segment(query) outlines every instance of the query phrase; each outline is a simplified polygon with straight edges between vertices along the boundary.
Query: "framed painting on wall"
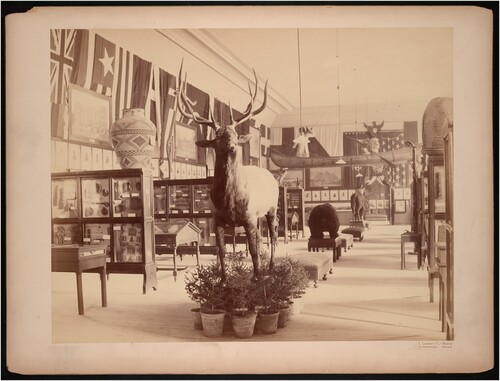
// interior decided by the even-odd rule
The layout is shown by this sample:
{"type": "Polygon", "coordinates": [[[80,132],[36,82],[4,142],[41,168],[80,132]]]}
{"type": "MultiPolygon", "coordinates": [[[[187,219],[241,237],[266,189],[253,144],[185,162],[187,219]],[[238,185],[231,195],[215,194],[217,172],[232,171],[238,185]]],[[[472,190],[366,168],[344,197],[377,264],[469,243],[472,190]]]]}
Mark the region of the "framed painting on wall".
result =
{"type": "Polygon", "coordinates": [[[80,145],[70,143],[68,146],[69,148],[68,157],[69,155],[69,169],[78,170],[82,169],[81,168],[80,155],[80,145]]]}
{"type": "Polygon", "coordinates": [[[377,209],[384,209],[385,205],[385,201],[384,203],[385,200],[377,200],[377,209]]]}
{"type": "Polygon", "coordinates": [[[309,168],[308,175],[308,187],[324,187],[328,186],[335,187],[339,187],[342,185],[341,180],[342,180],[341,173],[341,167],[319,167],[317,168],[309,168]]]}
{"type": "Polygon", "coordinates": [[[113,152],[109,150],[103,150],[103,159],[102,157],[103,165],[103,169],[105,170],[112,169],[113,167],[113,156],[112,154],[113,152]]]}
{"type": "Polygon", "coordinates": [[[321,192],[319,191],[312,191],[312,201],[317,202],[321,201],[321,192]]]}
{"type": "Polygon", "coordinates": [[[197,140],[195,127],[177,121],[175,137],[175,142],[176,146],[175,153],[176,158],[182,160],[186,160],[196,165],[198,158],[197,147],[195,141],[197,140]]]}
{"type": "Polygon", "coordinates": [[[354,195],[355,191],[354,189],[349,189],[348,192],[348,197],[349,201],[352,195],[353,193],[354,195]]]}
{"type": "Polygon", "coordinates": [[[340,190],[339,193],[339,198],[341,201],[345,201],[348,200],[348,193],[346,189],[342,190],[340,190]]]}
{"type": "Polygon", "coordinates": [[[329,198],[330,193],[329,190],[325,190],[321,191],[321,201],[329,201],[330,197],[329,198]]]}
{"type": "Polygon", "coordinates": [[[411,200],[411,188],[408,187],[403,189],[403,198],[406,200],[411,200]]]}
{"type": "Polygon", "coordinates": [[[282,180],[282,184],[283,186],[292,187],[304,187],[304,171],[301,169],[295,169],[291,170],[287,170],[286,174],[282,180]]]}
{"type": "Polygon", "coordinates": [[[339,199],[339,194],[338,190],[330,190],[330,201],[338,201],[339,199]]]}
{"type": "Polygon", "coordinates": [[[69,140],[87,143],[105,148],[111,148],[110,140],[109,136],[111,123],[111,98],[80,87],[70,83],[69,88],[69,140]]]}
{"type": "Polygon", "coordinates": [[[91,147],[83,146],[81,146],[81,169],[84,170],[91,170],[92,168],[92,154],[91,147]]]}
{"type": "Polygon", "coordinates": [[[402,200],[404,198],[403,189],[404,188],[394,188],[394,199],[397,200],[402,200]]]}
{"type": "Polygon", "coordinates": [[[398,213],[405,213],[406,211],[406,201],[404,200],[396,200],[395,203],[395,212],[398,213]]]}
{"type": "Polygon", "coordinates": [[[103,153],[102,149],[98,148],[92,147],[92,170],[101,170],[103,169],[103,165],[102,161],[103,153]]]}
{"type": "Polygon", "coordinates": [[[304,201],[306,202],[310,202],[312,200],[311,195],[311,191],[304,191],[304,201]]]}
{"type": "Polygon", "coordinates": [[[370,209],[376,209],[377,205],[376,200],[369,200],[369,205],[370,209]]]}

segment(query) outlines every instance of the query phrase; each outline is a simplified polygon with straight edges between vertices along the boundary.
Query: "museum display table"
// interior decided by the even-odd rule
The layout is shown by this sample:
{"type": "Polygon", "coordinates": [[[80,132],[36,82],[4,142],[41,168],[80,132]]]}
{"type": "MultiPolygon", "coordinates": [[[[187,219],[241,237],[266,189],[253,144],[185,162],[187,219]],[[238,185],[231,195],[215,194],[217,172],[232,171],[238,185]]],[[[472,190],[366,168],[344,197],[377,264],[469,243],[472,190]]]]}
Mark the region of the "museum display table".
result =
{"type": "Polygon", "coordinates": [[[77,287],[78,309],[79,315],[84,315],[84,309],[82,283],[82,275],[83,271],[96,270],[99,272],[101,280],[101,297],[102,307],[107,307],[106,274],[106,245],[78,245],[52,245],[51,253],[52,259],[52,272],[72,272],[76,273],[77,287]]]}
{"type": "Polygon", "coordinates": [[[174,280],[176,280],[178,269],[176,258],[178,254],[177,250],[179,245],[195,244],[197,266],[199,266],[199,258],[200,252],[199,247],[200,237],[202,230],[192,223],[185,221],[181,221],[177,222],[160,222],[155,225],[155,250],[156,254],[173,254],[173,272],[174,280]]]}

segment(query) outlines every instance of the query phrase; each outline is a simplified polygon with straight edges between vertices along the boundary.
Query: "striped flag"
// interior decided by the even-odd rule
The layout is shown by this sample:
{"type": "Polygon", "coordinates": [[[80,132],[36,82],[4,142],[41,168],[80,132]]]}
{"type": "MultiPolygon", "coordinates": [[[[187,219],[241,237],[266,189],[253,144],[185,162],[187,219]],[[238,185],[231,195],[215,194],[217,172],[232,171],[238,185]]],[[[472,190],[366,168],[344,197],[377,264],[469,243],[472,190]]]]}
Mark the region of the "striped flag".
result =
{"type": "Polygon", "coordinates": [[[57,104],[67,103],[67,98],[68,88],[73,61],[75,36],[75,30],[50,30],[50,48],[51,52],[50,57],[50,64],[51,98],[51,102],[57,104]]]}
{"type": "Polygon", "coordinates": [[[133,55],[128,51],[120,47],[117,50],[117,58],[115,68],[115,74],[114,76],[115,80],[113,84],[113,102],[112,107],[115,120],[121,118],[123,109],[130,108],[132,92],[133,61],[133,55]]]}
{"type": "Polygon", "coordinates": [[[92,73],[92,77],[90,89],[94,91],[107,96],[111,96],[112,92],[115,65],[116,47],[114,44],[97,35],[95,36],[94,53],[94,57],[92,73]]]}

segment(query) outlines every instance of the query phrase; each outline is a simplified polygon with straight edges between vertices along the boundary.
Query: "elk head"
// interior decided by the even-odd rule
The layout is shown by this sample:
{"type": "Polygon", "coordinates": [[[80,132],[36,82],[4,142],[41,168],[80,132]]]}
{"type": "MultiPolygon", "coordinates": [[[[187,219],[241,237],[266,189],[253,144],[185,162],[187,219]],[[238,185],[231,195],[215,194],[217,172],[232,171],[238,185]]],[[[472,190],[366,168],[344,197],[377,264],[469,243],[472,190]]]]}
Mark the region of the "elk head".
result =
{"type": "Polygon", "coordinates": [[[236,131],[236,126],[241,124],[256,115],[263,111],[267,103],[267,79],[265,85],[263,103],[258,109],[254,110],[254,105],[258,88],[258,80],[254,69],[253,71],[255,79],[255,88],[253,92],[249,82],[248,86],[250,95],[250,101],[246,109],[240,117],[235,118],[229,103],[230,115],[230,123],[223,126],[219,125],[215,120],[211,109],[210,110],[210,119],[203,118],[194,110],[195,102],[191,101],[185,94],[186,82],[186,77],[182,82],[182,63],[178,76],[177,91],[177,95],[178,99],[177,103],[179,112],[185,117],[192,119],[198,124],[208,126],[214,129],[215,133],[215,138],[211,140],[196,141],[196,145],[203,148],[213,148],[217,154],[230,154],[235,155],[238,144],[243,144],[247,142],[251,139],[251,134],[241,135],[239,137],[236,131]]]}

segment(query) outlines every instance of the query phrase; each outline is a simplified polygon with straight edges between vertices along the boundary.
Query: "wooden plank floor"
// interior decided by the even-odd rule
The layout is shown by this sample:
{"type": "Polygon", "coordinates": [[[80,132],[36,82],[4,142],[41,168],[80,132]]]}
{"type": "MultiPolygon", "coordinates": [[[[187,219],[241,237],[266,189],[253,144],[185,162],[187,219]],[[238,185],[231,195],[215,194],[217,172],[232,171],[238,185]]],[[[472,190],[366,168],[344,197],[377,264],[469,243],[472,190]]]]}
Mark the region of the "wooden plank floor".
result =
{"type": "MultiPolygon", "coordinates": [[[[416,270],[416,256],[407,256],[407,270],[400,270],[400,234],[410,227],[373,223],[362,242],[355,241],[353,246],[334,266],[334,273],[325,281],[320,281],[320,288],[308,288],[301,314],[293,316],[287,327],[272,335],[256,334],[246,341],[340,341],[413,340],[417,341],[434,340],[445,340],[438,317],[438,303],[429,303],[429,293],[426,270],[416,270]]],[[[215,340],[204,337],[202,332],[193,329],[190,310],[195,304],[188,299],[184,289],[184,273],[194,268],[195,260],[190,256],[182,258],[182,264],[188,265],[188,269],[179,273],[175,282],[170,271],[157,271],[159,286],[158,291],[148,290],[147,294],[142,295],[142,275],[111,274],[108,283],[108,308],[100,307],[99,278],[97,274],[83,274],[83,284],[85,315],[79,316],[77,312],[76,283],[74,274],[64,273],[52,273],[52,335],[54,343],[167,342],[202,342],[215,340]]],[[[292,254],[307,251],[306,239],[302,238],[285,244],[281,238],[276,255],[292,254]]],[[[170,258],[158,257],[158,265],[162,267],[172,264],[170,258]]],[[[229,330],[218,341],[237,341],[229,330]]],[[[203,256],[201,261],[206,262],[215,257],[203,256]]]]}

